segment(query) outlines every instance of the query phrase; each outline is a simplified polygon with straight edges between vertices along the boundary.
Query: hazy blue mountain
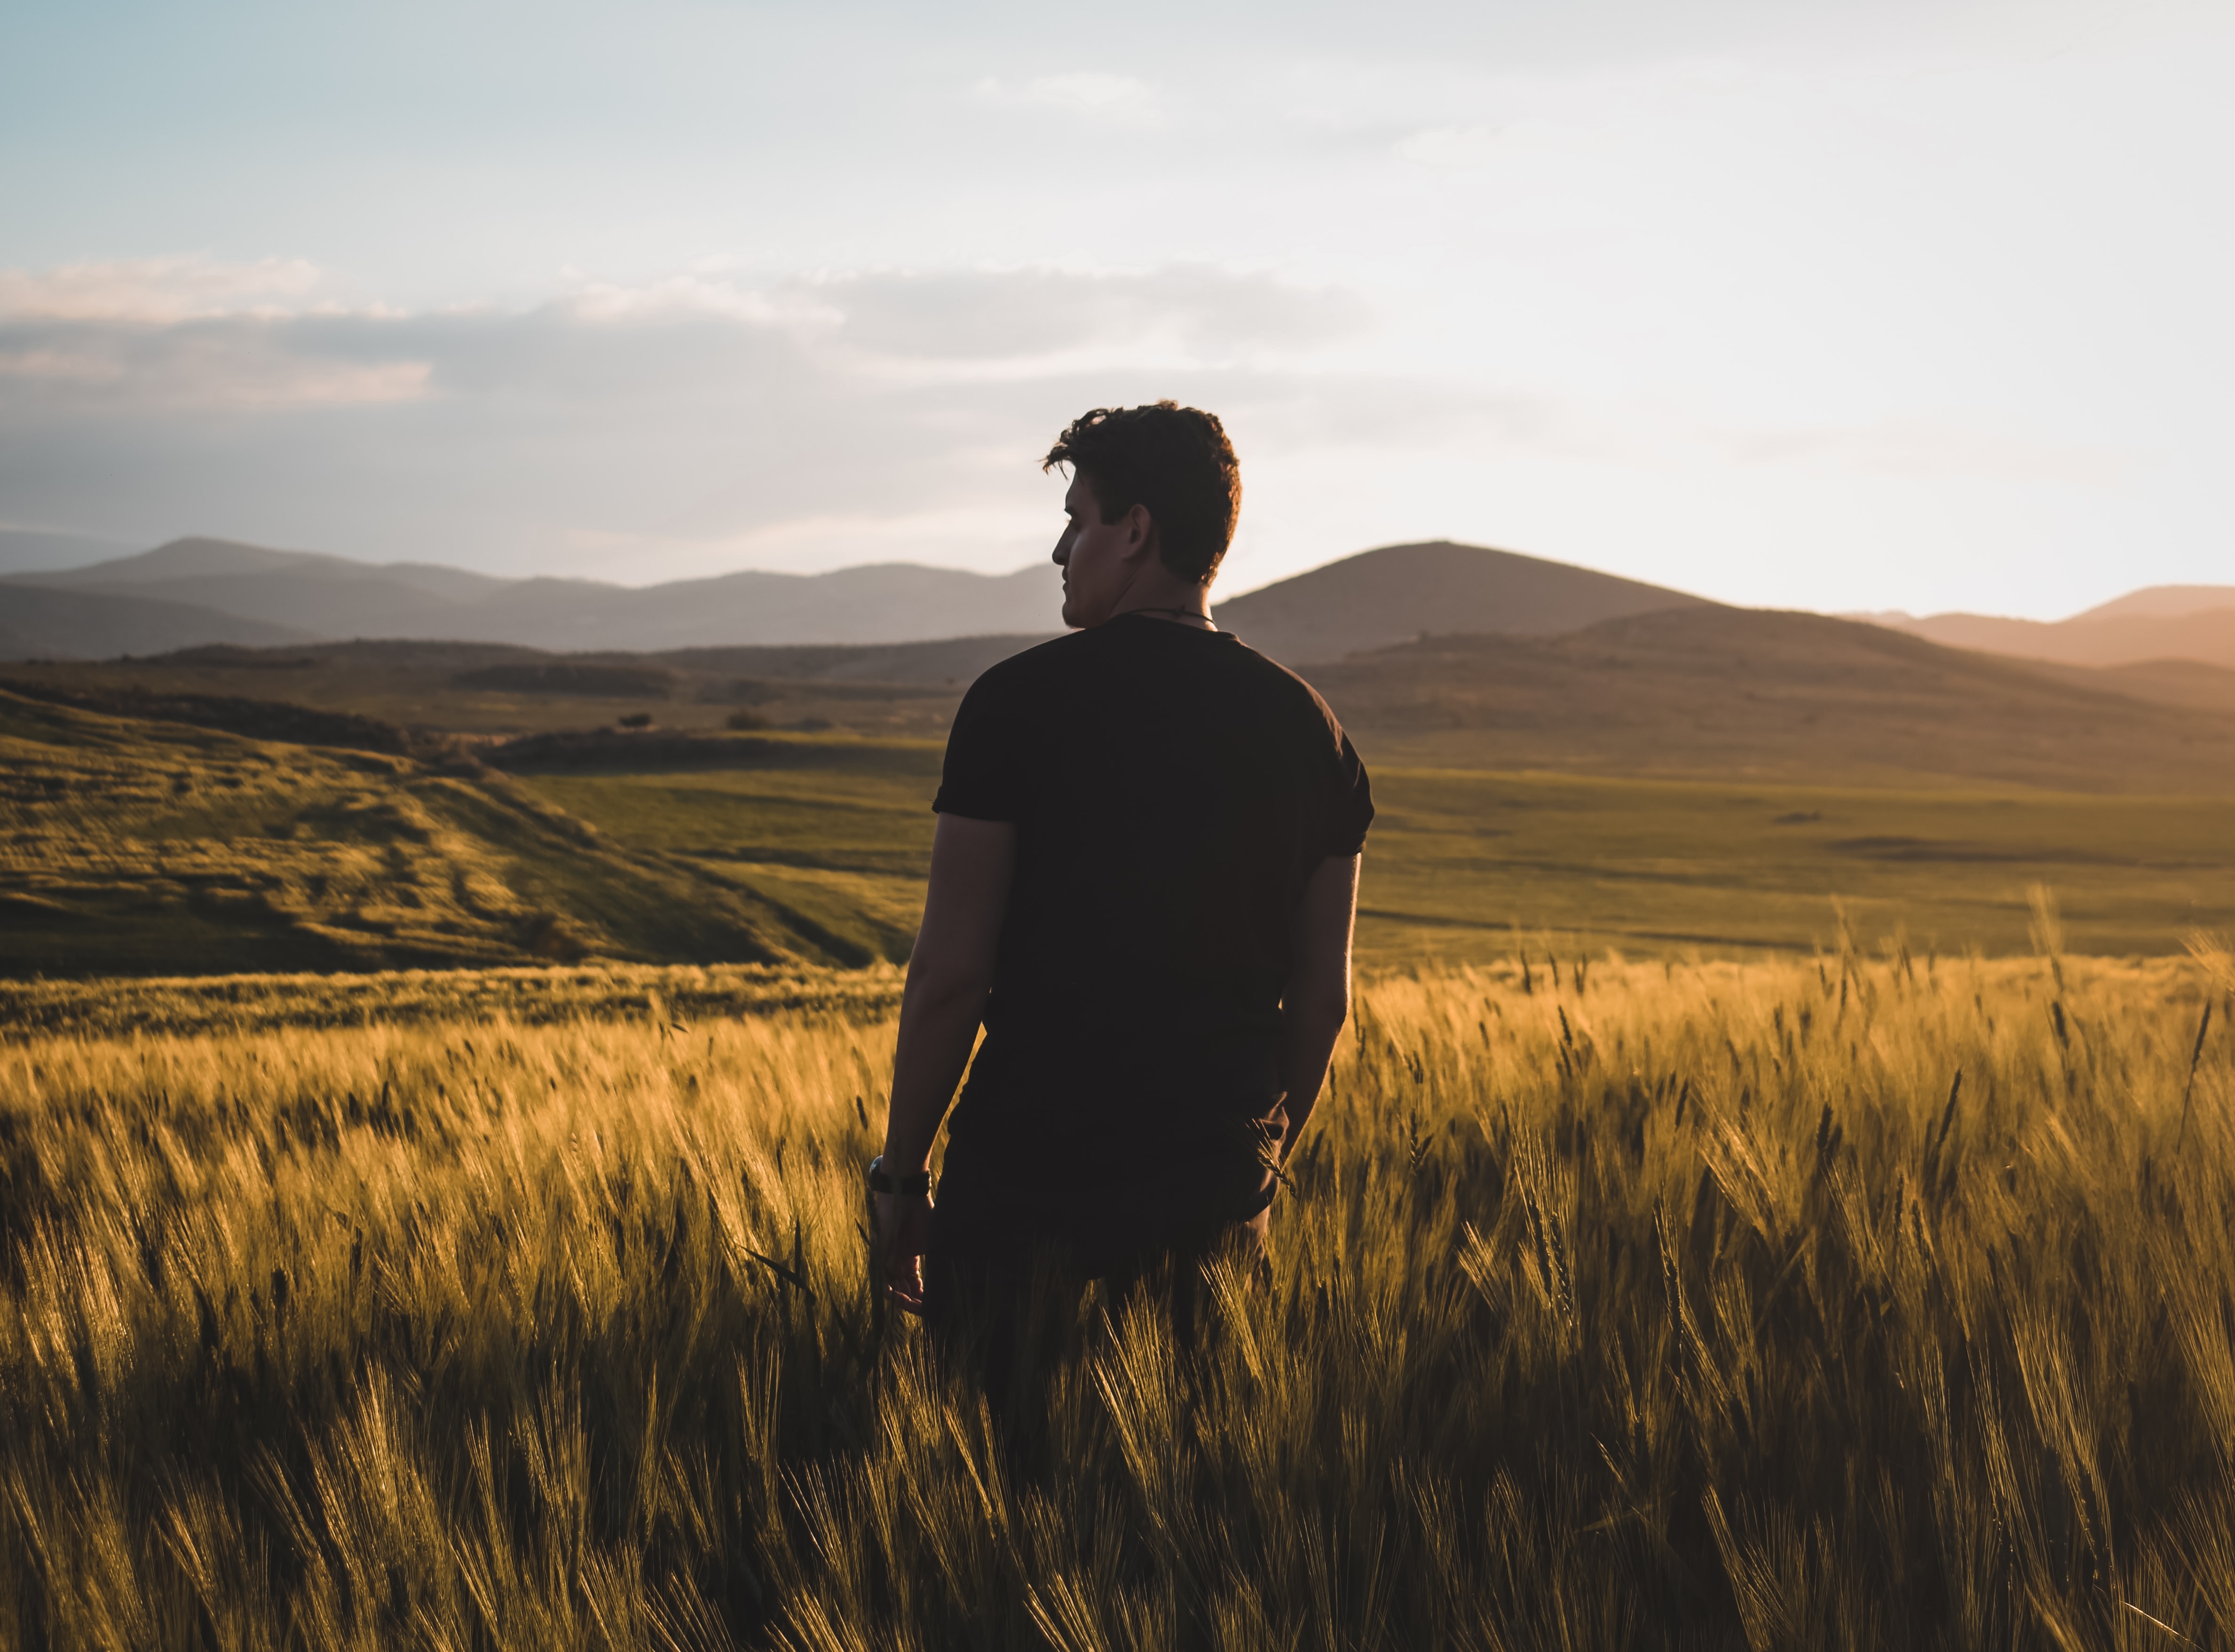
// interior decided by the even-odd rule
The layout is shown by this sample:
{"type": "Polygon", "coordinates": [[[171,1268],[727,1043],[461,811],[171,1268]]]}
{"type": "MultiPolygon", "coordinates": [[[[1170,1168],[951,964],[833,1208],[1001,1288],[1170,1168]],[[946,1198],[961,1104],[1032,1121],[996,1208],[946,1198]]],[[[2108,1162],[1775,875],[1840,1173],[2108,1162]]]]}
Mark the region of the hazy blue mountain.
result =
{"type": "MultiPolygon", "coordinates": [[[[1008,632],[1048,633],[1060,626],[1060,573],[1046,563],[1001,577],[902,563],[868,566],[816,575],[748,572],[638,588],[581,580],[507,580],[423,563],[379,564],[209,539],[183,539],[147,552],[88,567],[12,576],[4,587],[118,594],[191,605],[318,637],[482,640],[547,648],[648,651],[691,646],[902,642],[1008,632]]],[[[69,651],[40,640],[37,618],[26,609],[22,619],[0,620],[36,651],[78,652],[92,640],[81,626],[69,651]]]]}
{"type": "Polygon", "coordinates": [[[1060,628],[1060,574],[1051,563],[1000,576],[906,564],[882,564],[809,575],[749,572],[632,589],[577,580],[537,580],[521,582],[464,609],[456,618],[472,629],[449,633],[559,650],[610,649],[647,651],[723,646],[895,643],[1006,633],[1046,633],[1060,628]]]}
{"type": "Polygon", "coordinates": [[[110,592],[194,605],[322,635],[443,635],[459,606],[488,597],[516,582],[436,565],[408,563],[377,565],[312,553],[272,549],[204,537],[174,541],[154,550],[81,568],[20,576],[16,581],[56,588],[110,592]]]}
{"type": "Polygon", "coordinates": [[[207,645],[279,646],[313,639],[308,632],[193,605],[103,591],[81,591],[21,585],[0,586],[0,659],[111,659],[124,655],[146,655],[207,645]]]}
{"type": "Polygon", "coordinates": [[[131,550],[128,545],[88,535],[26,529],[0,528],[0,576],[36,570],[66,570],[115,558],[131,550]]]}
{"type": "Polygon", "coordinates": [[[294,572],[322,567],[371,571],[375,566],[324,554],[267,547],[209,537],[187,537],[169,541],[155,548],[62,572],[31,575],[42,582],[95,587],[139,584],[198,578],[294,572]]]}

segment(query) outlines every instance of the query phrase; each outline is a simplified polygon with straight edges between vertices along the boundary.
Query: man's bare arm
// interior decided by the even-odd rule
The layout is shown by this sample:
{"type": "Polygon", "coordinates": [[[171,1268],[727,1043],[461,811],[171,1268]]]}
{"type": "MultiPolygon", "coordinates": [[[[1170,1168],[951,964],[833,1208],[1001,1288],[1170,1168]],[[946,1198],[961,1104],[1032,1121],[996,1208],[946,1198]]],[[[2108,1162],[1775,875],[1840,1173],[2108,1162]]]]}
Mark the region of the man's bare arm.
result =
{"type": "MultiPolygon", "coordinates": [[[[971,1053],[989,991],[1013,871],[1016,832],[1013,824],[941,814],[937,823],[924,917],[910,960],[902,1002],[883,1157],[886,1171],[902,1176],[927,1169],[931,1148],[971,1053]]],[[[876,1196],[877,1260],[893,1298],[910,1312],[921,1307],[921,1258],[929,1238],[930,1203],[921,1196],[876,1196]]]]}
{"type": "Polygon", "coordinates": [[[1296,954],[1282,999],[1283,1026],[1279,1058],[1288,1125],[1280,1150],[1283,1162],[1294,1149],[1314,1108],[1350,1005],[1352,939],[1361,857],[1353,856],[1324,860],[1308,878],[1298,908],[1296,954]]]}
{"type": "Polygon", "coordinates": [[[1015,829],[1011,823],[980,821],[942,813],[938,818],[924,917],[909,962],[901,1014],[884,1155],[886,1169],[898,1174],[926,1168],[933,1143],[973,1048],[990,985],[1013,869],[1015,829]]]}

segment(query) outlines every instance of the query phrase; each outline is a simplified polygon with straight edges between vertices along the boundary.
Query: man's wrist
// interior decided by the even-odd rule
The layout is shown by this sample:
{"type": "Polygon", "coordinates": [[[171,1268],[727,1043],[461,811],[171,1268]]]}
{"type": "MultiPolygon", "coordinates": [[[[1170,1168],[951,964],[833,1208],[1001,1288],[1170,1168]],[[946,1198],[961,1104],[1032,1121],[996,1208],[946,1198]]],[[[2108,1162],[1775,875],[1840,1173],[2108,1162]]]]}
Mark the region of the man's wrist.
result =
{"type": "Polygon", "coordinates": [[[931,1178],[927,1166],[920,1164],[903,1170],[892,1169],[883,1155],[880,1155],[870,1162],[868,1170],[868,1182],[872,1192],[905,1197],[926,1197],[929,1195],[931,1178]]]}

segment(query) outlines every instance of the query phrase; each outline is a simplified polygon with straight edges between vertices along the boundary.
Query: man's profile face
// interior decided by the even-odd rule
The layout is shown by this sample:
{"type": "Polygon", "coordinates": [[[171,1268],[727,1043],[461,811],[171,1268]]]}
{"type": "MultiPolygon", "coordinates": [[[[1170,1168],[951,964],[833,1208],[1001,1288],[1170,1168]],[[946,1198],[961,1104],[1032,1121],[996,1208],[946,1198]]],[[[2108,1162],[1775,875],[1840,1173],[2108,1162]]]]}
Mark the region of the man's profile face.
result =
{"type": "Polygon", "coordinates": [[[1137,559],[1126,554],[1140,546],[1142,524],[1134,520],[1146,515],[1137,508],[1114,523],[1104,524],[1100,504],[1085,472],[1075,473],[1064,500],[1067,521],[1052,557],[1065,570],[1062,622],[1073,628],[1090,628],[1106,620],[1125,588],[1137,559]]]}

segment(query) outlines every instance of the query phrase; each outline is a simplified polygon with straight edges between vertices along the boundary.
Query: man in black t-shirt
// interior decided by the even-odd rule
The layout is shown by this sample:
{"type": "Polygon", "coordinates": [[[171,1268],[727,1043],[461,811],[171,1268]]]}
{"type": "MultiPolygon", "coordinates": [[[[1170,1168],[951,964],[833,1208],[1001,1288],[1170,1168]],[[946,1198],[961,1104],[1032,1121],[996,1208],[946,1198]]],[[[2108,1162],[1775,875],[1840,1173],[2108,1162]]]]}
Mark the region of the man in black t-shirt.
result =
{"type": "Polygon", "coordinates": [[[1230,541],[1240,494],[1237,462],[1216,417],[1166,403],[1088,413],[1067,429],[1045,462],[1073,468],[1055,560],[1065,568],[1064,620],[1076,633],[995,665],[974,683],[957,714],[946,754],[927,901],[904,993],[885,1150],[874,1167],[882,1266],[895,1298],[941,1323],[1003,1307],[1036,1251],[1049,1252],[1076,1278],[1173,1266],[1175,1289],[1190,1290],[1198,1260],[1220,1244],[1262,1242],[1279,1167],[1314,1106],[1348,1006],[1350,942],[1360,849],[1373,810],[1365,770],[1327,705],[1305,682],[1212,625],[1207,590],[1230,541]],[[981,1025],[986,1032],[952,1122],[937,1210],[927,1196],[930,1149],[981,1025]]]}

